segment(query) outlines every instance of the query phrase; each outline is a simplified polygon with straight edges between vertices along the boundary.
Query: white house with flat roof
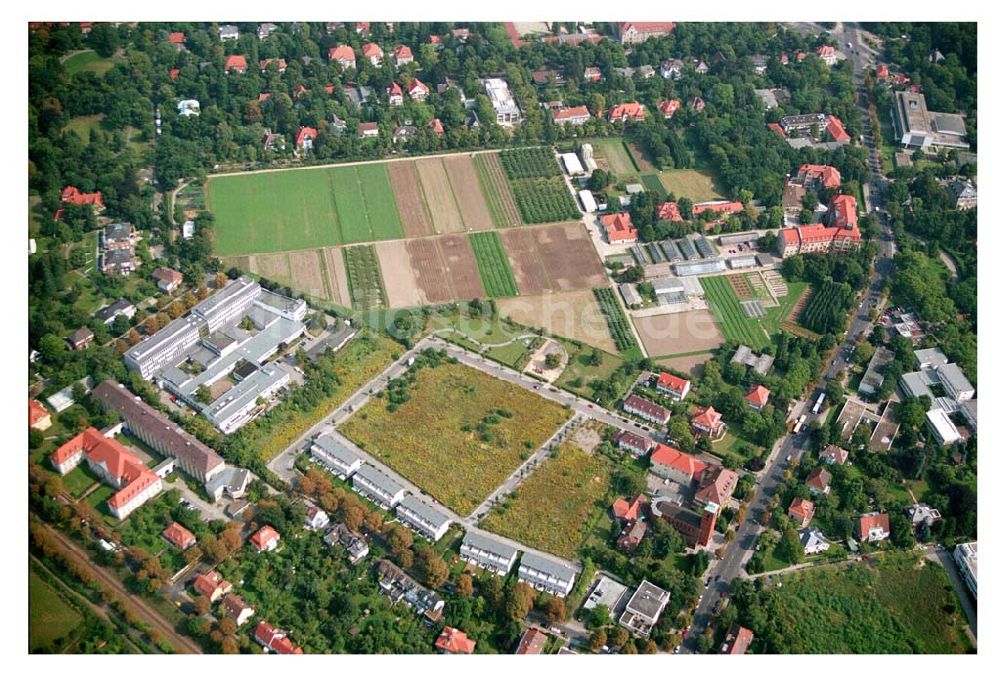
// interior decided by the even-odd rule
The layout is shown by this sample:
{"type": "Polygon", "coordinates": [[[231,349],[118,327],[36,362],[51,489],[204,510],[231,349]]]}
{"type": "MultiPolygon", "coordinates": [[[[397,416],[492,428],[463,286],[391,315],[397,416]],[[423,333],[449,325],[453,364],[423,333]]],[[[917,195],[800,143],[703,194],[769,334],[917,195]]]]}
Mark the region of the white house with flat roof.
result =
{"type": "Polygon", "coordinates": [[[565,597],[571,590],[575,581],[576,571],[570,567],[558,561],[530,552],[526,552],[522,555],[517,574],[519,580],[529,584],[536,589],[560,597],[565,597]]]}
{"type": "Polygon", "coordinates": [[[497,124],[503,126],[512,126],[518,124],[521,120],[521,113],[511,93],[507,82],[499,78],[488,78],[481,81],[486,91],[487,96],[495,111],[497,124]]]}
{"type": "Polygon", "coordinates": [[[957,364],[950,363],[941,366],[936,370],[941,383],[947,393],[951,397],[957,402],[963,402],[972,399],[975,393],[975,389],[965,375],[961,368],[957,364]]]}
{"type": "Polygon", "coordinates": [[[448,530],[452,521],[445,513],[413,495],[408,495],[396,507],[396,515],[402,523],[434,542],[438,541],[448,530]]]}
{"type": "Polygon", "coordinates": [[[974,599],[978,599],[978,542],[971,542],[957,545],[954,552],[954,558],[957,566],[966,584],[974,599]]]}
{"type": "Polygon", "coordinates": [[[619,620],[619,624],[638,637],[648,638],[650,633],[670,599],[670,593],[648,582],[644,579],[628,602],[619,620]]]}
{"type": "Polygon", "coordinates": [[[934,148],[955,148],[966,149],[970,146],[966,139],[967,130],[964,119],[961,115],[928,111],[923,93],[905,90],[895,92],[895,104],[892,109],[892,121],[897,141],[903,146],[928,150],[934,148]]]}
{"type": "Polygon", "coordinates": [[[469,530],[466,534],[460,548],[460,559],[476,566],[501,576],[505,576],[510,573],[518,553],[517,549],[503,542],[478,531],[469,530]]]}
{"type": "Polygon", "coordinates": [[[404,488],[394,480],[370,464],[362,464],[352,477],[352,488],[358,493],[385,509],[392,509],[403,499],[405,492],[404,488]]]}
{"type": "Polygon", "coordinates": [[[932,409],[926,413],[926,419],[933,435],[937,441],[943,445],[949,445],[959,441],[962,439],[956,427],[943,409],[932,409]]]}

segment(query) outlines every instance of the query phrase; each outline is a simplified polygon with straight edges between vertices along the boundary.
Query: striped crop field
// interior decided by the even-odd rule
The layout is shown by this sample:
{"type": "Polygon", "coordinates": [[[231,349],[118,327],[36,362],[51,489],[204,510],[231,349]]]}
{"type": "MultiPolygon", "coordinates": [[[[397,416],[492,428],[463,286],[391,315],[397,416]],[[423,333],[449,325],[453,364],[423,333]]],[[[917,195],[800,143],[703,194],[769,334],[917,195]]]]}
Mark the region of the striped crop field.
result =
{"type": "Polygon", "coordinates": [[[485,292],[492,297],[499,297],[516,296],[519,292],[505,251],[498,235],[495,231],[474,232],[469,235],[470,241],[477,263],[485,292]]]}

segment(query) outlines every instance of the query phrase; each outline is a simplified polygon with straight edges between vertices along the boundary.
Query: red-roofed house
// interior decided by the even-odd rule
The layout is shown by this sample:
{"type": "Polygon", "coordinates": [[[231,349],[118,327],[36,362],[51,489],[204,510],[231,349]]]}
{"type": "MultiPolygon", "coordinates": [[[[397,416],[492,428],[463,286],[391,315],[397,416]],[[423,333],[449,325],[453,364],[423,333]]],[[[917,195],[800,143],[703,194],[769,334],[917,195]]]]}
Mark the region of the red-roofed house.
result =
{"type": "Polygon", "coordinates": [[[169,542],[173,544],[182,550],[192,547],[196,544],[196,538],[194,534],[177,522],[173,522],[167,527],[163,531],[161,535],[169,542]]]}
{"type": "Polygon", "coordinates": [[[324,86],[324,90],[327,95],[331,95],[331,97],[334,93],[335,89],[333,84],[327,84],[325,85],[324,86]]]}
{"type": "Polygon", "coordinates": [[[627,522],[633,522],[639,519],[641,515],[643,506],[649,503],[649,498],[642,493],[630,500],[623,497],[616,500],[612,506],[612,512],[615,518],[627,522]]]}
{"type": "Polygon", "coordinates": [[[379,134],[379,127],[377,122],[362,122],[358,124],[358,134],[360,138],[376,138],[379,134]]]}
{"type": "Polygon", "coordinates": [[[665,119],[671,119],[676,112],[681,108],[681,101],[677,99],[666,99],[657,104],[658,111],[663,115],[665,119]]]}
{"type": "Polygon", "coordinates": [[[444,137],[445,131],[443,125],[439,118],[434,118],[430,120],[427,126],[436,136],[440,137],[444,137]]]}
{"type": "Polygon", "coordinates": [[[88,428],[60,447],[50,456],[50,463],[64,476],[85,459],[90,469],[106,483],[118,490],[107,502],[111,512],[117,519],[122,519],[160,492],[162,488],[161,478],[144,464],[140,458],[113,439],[106,438],[96,428],[88,428]]]}
{"type": "Polygon", "coordinates": [[[751,643],[754,636],[753,632],[746,628],[734,625],[728,630],[720,649],[720,653],[732,655],[745,654],[751,643]]]}
{"type": "Polygon", "coordinates": [[[750,389],[746,397],[749,408],[755,411],[759,411],[765,407],[768,401],[771,391],[759,383],[750,389]]]}
{"type": "Polygon", "coordinates": [[[838,60],[834,48],[828,45],[824,45],[817,48],[816,51],[817,56],[829,66],[835,66],[838,60]]]}
{"type": "Polygon", "coordinates": [[[655,446],[654,442],[648,438],[627,430],[620,430],[613,438],[614,443],[621,449],[629,451],[632,455],[637,457],[644,456],[655,446]]]}
{"type": "Polygon", "coordinates": [[[693,498],[693,505],[700,507],[712,506],[721,507],[728,503],[736,487],[739,477],[737,473],[720,465],[709,465],[700,480],[698,489],[693,498]]]}
{"type": "Polygon", "coordinates": [[[583,77],[585,81],[594,82],[599,82],[602,77],[602,73],[599,67],[586,67],[583,73],[583,77]]]}
{"type": "Polygon", "coordinates": [[[403,91],[401,87],[398,83],[394,82],[387,88],[388,102],[390,106],[403,106],[403,91]]]}
{"type": "Polygon", "coordinates": [[[842,123],[838,118],[832,115],[827,115],[827,121],[826,132],[834,142],[849,143],[851,138],[846,132],[842,123]]]}
{"type": "Polygon", "coordinates": [[[819,459],[828,464],[845,464],[849,456],[848,452],[842,448],[832,444],[830,444],[820,452],[819,459]]]}
{"type": "Polygon", "coordinates": [[[609,243],[623,243],[634,242],[638,240],[638,230],[632,225],[631,216],[628,212],[604,215],[600,220],[605,229],[607,237],[609,243]]]}
{"type": "Polygon", "coordinates": [[[301,127],[296,135],[296,147],[303,150],[311,150],[313,147],[313,143],[318,136],[318,132],[315,128],[309,127],[301,127]]]}
{"type": "Polygon", "coordinates": [[[637,102],[630,102],[628,103],[623,103],[612,106],[609,112],[609,118],[610,122],[627,122],[630,120],[641,121],[645,119],[645,107],[641,104],[637,102]]]}
{"type": "Polygon", "coordinates": [[[806,479],[805,483],[809,488],[811,492],[819,494],[829,494],[830,490],[830,485],[831,475],[825,468],[815,468],[806,479]]]}
{"type": "Polygon", "coordinates": [[[560,124],[564,124],[569,123],[575,125],[581,125],[590,120],[591,116],[586,106],[577,106],[565,108],[552,108],[552,118],[555,123],[560,124]]]}
{"type": "Polygon", "coordinates": [[[887,539],[890,535],[889,515],[885,513],[870,513],[859,517],[856,535],[861,542],[878,542],[887,539]]]}
{"type": "Polygon", "coordinates": [[[224,595],[228,594],[232,589],[232,585],[227,581],[216,571],[211,571],[205,574],[199,574],[196,578],[193,585],[196,591],[209,598],[212,603],[216,602],[224,595]]]}
{"type": "Polygon", "coordinates": [[[336,62],[340,65],[342,69],[355,68],[356,62],[355,53],[352,47],[344,45],[328,49],[328,60],[332,63],[336,62]]]}
{"type": "Polygon", "coordinates": [[[414,59],[412,51],[407,45],[399,45],[394,49],[393,56],[395,64],[398,67],[402,66],[406,64],[412,63],[414,59]]]}
{"type": "Polygon", "coordinates": [[[707,464],[692,456],[665,444],[659,444],[650,458],[650,471],[659,477],[672,480],[685,485],[700,481],[704,473],[708,468],[707,464]]]}
{"type": "Polygon", "coordinates": [[[690,381],[666,372],[660,372],[657,378],[656,386],[657,391],[667,395],[672,398],[679,401],[684,399],[690,393],[690,381]]]}
{"type": "Polygon", "coordinates": [[[430,92],[430,88],[418,79],[414,78],[410,84],[407,92],[410,97],[418,101],[423,101],[430,92]]]}
{"type": "Polygon", "coordinates": [[[269,525],[264,525],[251,537],[250,541],[259,552],[272,551],[276,549],[281,536],[274,528],[269,525]]]}
{"type": "Polygon", "coordinates": [[[286,70],[287,64],[285,59],[268,58],[259,61],[260,70],[263,74],[271,63],[276,63],[279,74],[284,74],[286,70]]]}
{"type": "Polygon", "coordinates": [[[355,32],[360,35],[365,36],[369,35],[370,22],[366,21],[355,22],[355,32]]]}
{"type": "Polygon", "coordinates": [[[689,103],[689,108],[694,112],[702,112],[706,105],[704,99],[699,96],[695,96],[689,103]]]}
{"type": "Polygon", "coordinates": [[[180,69],[178,68],[173,68],[169,70],[169,75],[170,79],[174,81],[178,78],[180,73],[180,69]]]}
{"type": "Polygon", "coordinates": [[[158,289],[166,293],[170,293],[176,289],[183,281],[183,274],[178,271],[169,268],[161,267],[157,267],[150,276],[156,281],[158,289]]]}
{"type": "Polygon", "coordinates": [[[683,222],[683,218],[678,203],[674,202],[665,202],[657,206],[656,211],[657,220],[663,220],[675,222],[683,222]]]}
{"type": "Polygon", "coordinates": [[[235,621],[238,627],[246,623],[254,613],[254,609],[243,600],[239,595],[228,593],[223,598],[222,603],[225,610],[235,621]]]}
{"type": "Polygon", "coordinates": [[[178,47],[183,47],[185,43],[185,36],[184,32],[173,32],[168,35],[168,41],[172,44],[178,47]]]}
{"type": "Polygon", "coordinates": [[[699,408],[691,419],[691,426],[694,431],[702,433],[711,437],[716,437],[721,433],[725,425],[722,419],[722,415],[711,406],[706,409],[699,408]]]}
{"type": "Polygon", "coordinates": [[[769,124],[768,122],[767,127],[776,133],[783,138],[786,138],[786,134],[784,130],[779,123],[774,122],[769,124]]]}
{"type": "Polygon", "coordinates": [[[226,58],[224,69],[226,73],[235,71],[240,74],[246,74],[248,67],[246,57],[242,55],[231,55],[226,58]]]}
{"type": "Polygon", "coordinates": [[[618,33],[621,44],[626,45],[643,43],[647,40],[654,37],[666,37],[671,33],[675,26],[675,22],[622,22],[618,24],[618,33]]]}
{"type": "Polygon", "coordinates": [[[720,200],[697,203],[692,206],[692,216],[696,218],[710,211],[720,216],[706,224],[707,229],[717,225],[729,217],[730,215],[742,212],[744,208],[741,202],[720,200]]]}
{"type": "Polygon", "coordinates": [[[258,95],[258,102],[262,103],[267,101],[271,96],[272,95],[268,92],[263,92],[258,95]]]}
{"type": "Polygon", "coordinates": [[[29,399],[29,427],[42,431],[48,429],[52,424],[51,416],[41,403],[34,399],[29,399]]]}
{"type": "Polygon", "coordinates": [[[363,45],[361,50],[363,58],[369,61],[373,66],[377,67],[381,66],[382,60],[384,55],[383,51],[379,45],[375,43],[367,43],[363,45]]]}
{"type": "Polygon", "coordinates": [[[628,413],[635,415],[644,420],[663,425],[669,422],[671,411],[667,408],[631,393],[623,402],[623,409],[628,413]]]}
{"type": "Polygon", "coordinates": [[[815,512],[814,504],[809,500],[796,497],[793,500],[787,511],[788,517],[795,523],[801,527],[806,527],[814,516],[815,512]]]}
{"type": "Polygon", "coordinates": [[[254,629],[254,639],[266,649],[282,655],[296,655],[303,654],[302,649],[291,642],[288,638],[286,633],[275,628],[265,621],[261,621],[254,629]]]}
{"type": "Polygon", "coordinates": [[[852,250],[860,245],[861,237],[857,222],[856,199],[850,195],[837,195],[831,201],[827,216],[828,227],[820,224],[780,229],[779,234],[779,249],[782,257],[803,253],[852,250]]]}
{"type": "Polygon", "coordinates": [[[518,646],[515,655],[538,655],[542,654],[546,643],[546,635],[537,628],[532,627],[527,629],[521,638],[518,646]]]}
{"type": "Polygon", "coordinates": [[[98,213],[105,208],[103,203],[101,191],[97,191],[93,193],[83,193],[74,186],[68,186],[61,191],[61,202],[77,206],[93,206],[98,213]]]}
{"type": "Polygon", "coordinates": [[[796,179],[803,184],[811,187],[817,184],[827,189],[835,189],[840,187],[841,181],[841,175],[837,168],[827,165],[803,164],[799,168],[796,179]]]}
{"type": "Polygon", "coordinates": [[[300,101],[301,97],[308,93],[309,91],[303,84],[299,84],[295,89],[292,97],[294,101],[300,101]]]}
{"type": "Polygon", "coordinates": [[[430,44],[437,49],[443,48],[443,38],[439,35],[430,35],[428,39],[430,44]]]}
{"type": "Polygon", "coordinates": [[[441,653],[456,654],[472,654],[475,648],[476,642],[468,638],[466,634],[462,631],[449,626],[446,626],[435,642],[435,646],[441,653]]]}

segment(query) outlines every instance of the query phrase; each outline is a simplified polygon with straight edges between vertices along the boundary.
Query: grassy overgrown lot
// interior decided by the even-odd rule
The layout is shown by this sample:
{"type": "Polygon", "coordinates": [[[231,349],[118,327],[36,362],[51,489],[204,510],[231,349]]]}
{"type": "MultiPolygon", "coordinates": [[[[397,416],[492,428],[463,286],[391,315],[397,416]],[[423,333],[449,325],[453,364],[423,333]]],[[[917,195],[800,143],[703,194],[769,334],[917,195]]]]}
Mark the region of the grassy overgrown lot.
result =
{"type": "Polygon", "coordinates": [[[83,620],[79,612],[67,604],[65,600],[47,583],[32,570],[29,570],[29,651],[34,652],[51,648],[57,640],[70,634],[83,620]]]}
{"type": "Polygon", "coordinates": [[[94,115],[78,116],[70,119],[65,128],[66,131],[74,131],[85,143],[89,143],[91,130],[96,129],[101,130],[101,121],[105,118],[104,114],[98,114],[94,115]]]}
{"type": "Polygon", "coordinates": [[[367,310],[384,305],[385,292],[377,256],[373,245],[361,245],[342,249],[343,253],[348,280],[351,300],[354,308],[361,310],[367,310]]]}
{"type": "Polygon", "coordinates": [[[784,653],[830,654],[835,653],[962,653],[969,645],[961,628],[965,623],[947,575],[940,565],[911,554],[893,553],[869,563],[855,563],[845,567],[824,567],[781,576],[782,586],[764,593],[772,603],[768,605],[768,616],[775,623],[770,629],[772,649],[784,653]]]}
{"type": "Polygon", "coordinates": [[[114,58],[103,58],[93,50],[86,50],[69,57],[63,62],[63,66],[67,73],[72,76],[83,71],[87,71],[92,72],[98,75],[102,75],[106,72],[111,69],[114,64],[114,58]]]}
{"type": "Polygon", "coordinates": [[[467,515],[569,417],[569,411],[520,387],[491,377],[473,368],[443,361],[435,354],[419,358],[422,366],[394,382],[386,394],[374,399],[341,427],[341,431],[374,456],[460,514],[467,515]]]}
{"type": "Polygon", "coordinates": [[[584,527],[597,505],[606,503],[611,469],[609,460],[599,455],[589,456],[574,445],[562,444],[554,458],[547,460],[517,488],[513,498],[495,508],[482,522],[483,528],[514,539],[529,546],[567,558],[574,558],[586,535],[584,527]]]}
{"type": "Polygon", "coordinates": [[[220,257],[301,249],[403,237],[402,226],[384,164],[368,164],[347,167],[315,168],[211,177],[206,186],[207,202],[215,217],[215,250],[220,257]]]}
{"type": "Polygon", "coordinates": [[[472,232],[469,236],[471,246],[475,256],[485,291],[490,297],[517,296],[518,288],[512,273],[508,259],[499,237],[495,231],[472,232]]]}
{"type": "Polygon", "coordinates": [[[722,198],[722,194],[713,176],[706,172],[695,169],[683,169],[658,172],[659,179],[665,191],[674,193],[676,198],[686,197],[695,202],[705,201],[722,198]]]}
{"type": "Polygon", "coordinates": [[[755,350],[759,350],[769,343],[769,339],[761,327],[759,320],[747,317],[734,292],[726,276],[700,278],[712,312],[722,332],[727,340],[734,341],[748,345],[755,350]]]}

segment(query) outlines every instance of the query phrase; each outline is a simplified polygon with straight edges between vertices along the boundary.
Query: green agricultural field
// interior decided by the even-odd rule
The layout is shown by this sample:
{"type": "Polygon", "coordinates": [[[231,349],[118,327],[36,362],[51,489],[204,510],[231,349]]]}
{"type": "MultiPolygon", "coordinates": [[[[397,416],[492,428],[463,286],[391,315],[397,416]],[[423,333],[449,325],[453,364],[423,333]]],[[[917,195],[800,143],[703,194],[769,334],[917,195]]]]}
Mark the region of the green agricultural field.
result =
{"type": "Polygon", "coordinates": [[[214,228],[216,253],[221,257],[312,248],[403,237],[403,231],[386,170],[382,163],[345,167],[317,168],[211,177],[206,186],[207,203],[215,218],[214,228]]]}
{"type": "Polygon", "coordinates": [[[665,192],[672,192],[676,198],[686,197],[695,202],[705,201],[722,198],[721,192],[712,175],[703,171],[691,169],[658,172],[659,179],[663,186],[665,192]]]}
{"type": "Polygon", "coordinates": [[[472,160],[482,192],[484,196],[490,216],[495,226],[499,228],[507,228],[520,224],[520,218],[510,190],[506,183],[496,154],[476,154],[472,160]]]}
{"type": "Polygon", "coordinates": [[[787,295],[778,299],[779,306],[766,309],[766,316],[761,321],[765,329],[771,334],[779,332],[781,323],[785,321],[798,301],[809,285],[805,282],[791,282],[787,283],[788,291],[787,295]]]}
{"type": "Polygon", "coordinates": [[[66,71],[71,76],[83,71],[87,71],[92,72],[98,75],[102,75],[113,67],[114,63],[114,58],[109,58],[105,59],[92,50],[86,50],[70,57],[63,61],[63,67],[66,71]]]}
{"type": "Polygon", "coordinates": [[[769,651],[784,653],[827,654],[906,653],[964,653],[970,645],[961,629],[965,621],[946,573],[937,563],[910,554],[892,553],[868,563],[860,562],[844,566],[818,568],[781,576],[782,588],[772,588],[764,594],[774,603],[767,606],[769,626],[763,634],[770,642],[769,651]]]}
{"type": "Polygon", "coordinates": [[[509,264],[509,260],[496,231],[472,232],[469,238],[476,259],[483,285],[487,295],[494,297],[517,296],[518,288],[509,264]]]}
{"type": "Polygon", "coordinates": [[[383,306],[386,295],[376,252],[373,245],[360,245],[342,249],[343,253],[352,303],[354,309],[365,310],[383,306]]]}
{"type": "Polygon", "coordinates": [[[49,650],[57,640],[70,634],[83,620],[79,612],[67,604],[61,596],[47,583],[32,570],[29,570],[29,652],[49,650]]]}
{"type": "Polygon", "coordinates": [[[607,163],[609,169],[619,178],[636,174],[638,170],[630,154],[625,147],[621,138],[595,138],[579,140],[581,144],[588,143],[593,146],[595,159],[604,159],[607,163]]]}
{"type": "Polygon", "coordinates": [[[514,496],[492,510],[481,524],[483,528],[541,550],[572,559],[577,556],[577,550],[586,537],[585,525],[596,507],[607,499],[611,468],[609,461],[600,455],[589,456],[574,445],[562,444],[554,458],[547,460],[516,489],[514,496]]]}
{"type": "Polygon", "coordinates": [[[617,295],[613,289],[606,287],[593,290],[601,310],[608,324],[609,330],[618,350],[624,352],[637,346],[637,342],[630,325],[618,300],[617,295]]]}
{"type": "Polygon", "coordinates": [[[662,195],[666,195],[667,192],[659,178],[656,174],[643,174],[640,178],[642,184],[647,192],[656,192],[662,195]]]}
{"type": "Polygon", "coordinates": [[[755,350],[759,350],[769,343],[769,338],[762,328],[760,320],[747,317],[725,275],[700,279],[714,317],[726,339],[748,345],[755,350]]]}
{"type": "Polygon", "coordinates": [[[458,364],[442,362],[436,366],[422,366],[398,391],[393,387],[391,395],[374,399],[340,427],[341,431],[367,451],[461,515],[468,515],[571,415],[564,408],[525,389],[491,377],[478,370],[458,364]]]}

